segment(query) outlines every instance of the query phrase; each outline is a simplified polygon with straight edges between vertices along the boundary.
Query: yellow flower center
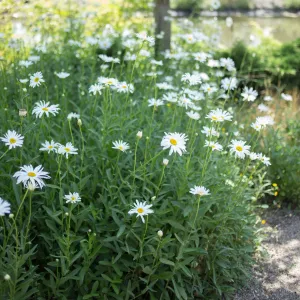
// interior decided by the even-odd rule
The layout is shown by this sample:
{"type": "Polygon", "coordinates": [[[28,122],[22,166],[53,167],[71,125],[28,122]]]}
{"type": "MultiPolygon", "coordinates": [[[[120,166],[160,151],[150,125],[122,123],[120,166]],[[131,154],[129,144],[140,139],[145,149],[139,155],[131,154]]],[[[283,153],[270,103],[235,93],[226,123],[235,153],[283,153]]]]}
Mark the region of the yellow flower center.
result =
{"type": "Polygon", "coordinates": [[[242,146],[236,146],[236,150],[240,152],[243,150],[242,146]]]}
{"type": "Polygon", "coordinates": [[[32,172],[29,172],[26,174],[30,177],[36,177],[36,173],[32,172]]]}
{"type": "Polygon", "coordinates": [[[9,141],[11,145],[12,144],[15,144],[16,143],[16,139],[12,138],[11,137],[9,141]]]}
{"type": "Polygon", "coordinates": [[[119,150],[123,151],[123,146],[119,146],[119,150]]]}
{"type": "Polygon", "coordinates": [[[175,146],[176,144],[177,146],[177,141],[175,139],[171,138],[170,141],[171,144],[175,146]]]}
{"type": "Polygon", "coordinates": [[[210,118],[214,121],[217,121],[219,119],[215,116],[213,116],[210,118]]]}
{"type": "Polygon", "coordinates": [[[70,152],[70,148],[67,148],[66,146],[65,150],[66,152],[70,152]]]}
{"type": "Polygon", "coordinates": [[[48,148],[51,149],[54,147],[51,145],[49,145],[48,148]]]}
{"type": "Polygon", "coordinates": [[[76,199],[73,195],[71,198],[71,201],[75,201],[76,199]]]}
{"type": "Polygon", "coordinates": [[[110,85],[113,83],[110,79],[108,82],[107,80],[107,84],[110,85]]]}
{"type": "Polygon", "coordinates": [[[143,214],[144,210],[143,208],[139,208],[138,207],[137,212],[141,214],[142,212],[143,214]]]}
{"type": "Polygon", "coordinates": [[[124,89],[128,87],[126,85],[122,85],[122,89],[123,87],[124,89]]]}
{"type": "Polygon", "coordinates": [[[39,78],[37,77],[35,78],[34,79],[35,82],[39,82],[39,78]]]}
{"type": "Polygon", "coordinates": [[[48,107],[43,107],[42,110],[47,112],[49,110],[48,107]]]}

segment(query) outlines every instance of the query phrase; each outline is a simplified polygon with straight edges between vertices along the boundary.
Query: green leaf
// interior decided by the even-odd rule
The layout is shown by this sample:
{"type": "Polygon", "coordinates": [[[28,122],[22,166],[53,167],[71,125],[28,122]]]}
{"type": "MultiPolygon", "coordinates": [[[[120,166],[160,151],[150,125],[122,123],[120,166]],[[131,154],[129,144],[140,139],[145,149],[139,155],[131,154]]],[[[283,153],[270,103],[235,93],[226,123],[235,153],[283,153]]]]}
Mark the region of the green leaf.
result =
{"type": "Polygon", "coordinates": [[[160,262],[167,265],[174,266],[175,266],[175,263],[169,260],[164,258],[160,258],[160,262]]]}

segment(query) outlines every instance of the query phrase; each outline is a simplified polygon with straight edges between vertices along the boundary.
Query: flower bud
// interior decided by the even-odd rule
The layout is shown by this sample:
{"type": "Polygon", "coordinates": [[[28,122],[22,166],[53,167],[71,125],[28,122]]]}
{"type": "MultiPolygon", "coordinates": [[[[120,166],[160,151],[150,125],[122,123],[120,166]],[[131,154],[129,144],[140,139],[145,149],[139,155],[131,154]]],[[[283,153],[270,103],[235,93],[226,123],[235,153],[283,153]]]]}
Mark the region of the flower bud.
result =
{"type": "Polygon", "coordinates": [[[163,235],[163,231],[161,230],[160,229],[157,233],[157,235],[161,238],[163,235]]]}
{"type": "Polygon", "coordinates": [[[36,184],[30,182],[29,184],[28,182],[27,189],[30,191],[34,191],[36,188],[36,184]]]}
{"type": "Polygon", "coordinates": [[[69,216],[69,213],[67,212],[66,211],[65,216],[69,216]]]}
{"type": "Polygon", "coordinates": [[[82,125],[82,120],[80,119],[78,119],[77,123],[80,128],[82,125]]]}
{"type": "Polygon", "coordinates": [[[166,166],[168,165],[169,161],[168,159],[163,159],[163,165],[166,166]]]}
{"type": "Polygon", "coordinates": [[[156,196],[154,196],[150,198],[152,199],[150,200],[154,201],[156,198],[156,196]]]}
{"type": "Polygon", "coordinates": [[[4,281],[5,280],[7,281],[11,279],[10,275],[8,274],[7,273],[4,277],[4,281]]]}
{"type": "Polygon", "coordinates": [[[22,117],[26,117],[27,113],[27,110],[25,109],[19,109],[19,116],[22,117]]]}
{"type": "Polygon", "coordinates": [[[9,214],[9,218],[12,218],[10,219],[14,218],[14,214],[10,213],[12,214],[9,214]]]}
{"type": "Polygon", "coordinates": [[[142,131],[138,131],[137,134],[137,138],[141,139],[143,134],[142,131]]]}

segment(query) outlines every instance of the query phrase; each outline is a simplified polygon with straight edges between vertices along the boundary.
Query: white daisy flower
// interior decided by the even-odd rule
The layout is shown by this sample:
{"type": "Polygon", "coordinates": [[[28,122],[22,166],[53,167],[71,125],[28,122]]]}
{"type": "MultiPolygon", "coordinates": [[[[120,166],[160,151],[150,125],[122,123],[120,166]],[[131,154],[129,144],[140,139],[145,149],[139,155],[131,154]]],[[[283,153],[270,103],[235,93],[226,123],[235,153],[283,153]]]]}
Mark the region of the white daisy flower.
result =
{"type": "Polygon", "coordinates": [[[60,73],[55,73],[55,75],[62,79],[63,79],[67,78],[70,74],[71,73],[63,72],[58,72],[60,73]]]}
{"type": "Polygon", "coordinates": [[[72,120],[73,118],[76,119],[80,119],[80,114],[74,113],[72,112],[68,114],[67,118],[68,120],[72,120]]]}
{"type": "Polygon", "coordinates": [[[111,78],[99,77],[98,80],[99,83],[104,85],[107,86],[117,86],[118,84],[118,80],[114,78],[111,78]]]}
{"type": "Polygon", "coordinates": [[[227,69],[227,70],[231,72],[231,71],[235,71],[235,65],[234,61],[230,58],[221,58],[220,61],[220,66],[221,66],[227,69]]]}
{"type": "Polygon", "coordinates": [[[258,159],[258,154],[254,152],[250,152],[249,157],[251,160],[255,160],[258,159]]]}
{"type": "Polygon", "coordinates": [[[23,183],[24,187],[26,187],[27,188],[29,184],[36,185],[40,188],[42,188],[45,184],[43,180],[44,179],[48,179],[52,178],[48,175],[50,173],[43,171],[43,167],[40,165],[34,168],[33,167],[32,165],[25,165],[20,168],[20,171],[18,171],[12,176],[16,178],[17,178],[17,183],[18,185],[21,181],[23,183]]]}
{"type": "Polygon", "coordinates": [[[148,100],[148,105],[149,107],[154,106],[156,107],[164,105],[164,102],[162,100],[158,99],[156,99],[152,98],[148,100]]]}
{"type": "Polygon", "coordinates": [[[201,86],[201,90],[202,90],[209,95],[210,95],[218,90],[216,87],[211,86],[207,83],[206,83],[201,86]]]}
{"type": "Polygon", "coordinates": [[[10,205],[10,203],[0,197],[0,216],[4,216],[6,214],[10,214],[11,210],[10,205]]]}
{"type": "Polygon", "coordinates": [[[36,86],[40,86],[41,84],[42,83],[46,81],[43,78],[43,76],[41,72],[38,72],[34,73],[34,74],[30,76],[30,82],[29,86],[35,88],[36,86]]]}
{"type": "Polygon", "coordinates": [[[72,193],[70,192],[69,194],[64,196],[64,199],[67,200],[66,203],[76,203],[81,202],[81,198],[79,194],[79,193],[76,192],[72,193]]]}
{"type": "Polygon", "coordinates": [[[19,60],[19,65],[27,68],[32,65],[33,65],[33,62],[28,60],[21,60],[20,62],[19,60]]]}
{"type": "Polygon", "coordinates": [[[120,59],[119,58],[115,58],[107,56],[107,55],[102,54],[98,56],[100,57],[99,58],[105,62],[107,63],[111,62],[116,63],[120,63],[120,59]]]}
{"type": "Polygon", "coordinates": [[[30,80],[26,79],[19,79],[20,82],[24,84],[28,82],[30,80]]]}
{"type": "Polygon", "coordinates": [[[211,141],[207,141],[206,139],[204,147],[211,147],[213,151],[221,151],[223,150],[223,146],[220,144],[216,142],[211,141]]]}
{"type": "Polygon", "coordinates": [[[251,127],[257,131],[260,131],[263,127],[260,123],[256,122],[253,122],[251,125],[251,127]]]}
{"type": "Polygon", "coordinates": [[[144,32],[136,34],[136,37],[144,42],[144,41],[148,42],[150,46],[153,46],[155,44],[155,40],[152,36],[148,36],[146,32],[144,32]]]}
{"type": "Polygon", "coordinates": [[[230,90],[234,90],[237,86],[238,82],[236,78],[234,77],[230,77],[232,78],[225,78],[221,80],[221,87],[226,91],[230,90]]]}
{"type": "Polygon", "coordinates": [[[42,147],[38,150],[43,151],[47,151],[48,153],[53,152],[57,152],[57,147],[58,149],[59,144],[55,142],[52,139],[51,142],[45,141],[46,142],[42,143],[42,147]]]}
{"type": "Polygon", "coordinates": [[[100,95],[102,94],[101,90],[103,89],[103,86],[99,84],[93,84],[95,85],[91,85],[89,89],[89,93],[93,93],[91,94],[96,95],[98,93],[100,95]]]}
{"type": "Polygon", "coordinates": [[[193,104],[193,103],[189,98],[184,95],[182,96],[178,99],[178,106],[185,107],[185,109],[188,109],[189,107],[192,108],[193,104]]]}
{"type": "Polygon", "coordinates": [[[65,146],[63,145],[59,145],[57,152],[64,155],[65,154],[67,159],[68,159],[68,155],[72,154],[73,155],[78,154],[78,149],[73,146],[71,142],[68,142],[65,146]]]}
{"type": "Polygon", "coordinates": [[[269,107],[263,104],[259,104],[258,106],[258,110],[262,112],[268,112],[270,110],[269,107]]]}
{"type": "Polygon", "coordinates": [[[196,61],[198,61],[202,63],[204,63],[209,56],[208,54],[203,52],[198,52],[200,53],[194,53],[193,55],[196,61]]]}
{"type": "Polygon", "coordinates": [[[190,111],[185,113],[192,119],[197,120],[201,119],[200,118],[200,114],[198,112],[190,111]]]}
{"type": "Polygon", "coordinates": [[[58,104],[52,105],[50,105],[50,102],[40,101],[36,103],[35,102],[35,106],[32,112],[32,114],[35,114],[38,119],[38,117],[41,118],[45,113],[48,118],[49,116],[49,114],[56,115],[60,109],[58,104]]]}
{"type": "Polygon", "coordinates": [[[201,77],[199,74],[195,74],[185,73],[186,74],[182,75],[181,81],[186,82],[193,86],[194,85],[200,84],[202,82],[201,77]]]}
{"type": "Polygon", "coordinates": [[[275,123],[273,118],[270,116],[265,116],[261,117],[257,117],[256,119],[256,123],[261,125],[263,128],[269,125],[274,125],[274,123],[275,123]]]}
{"type": "Polygon", "coordinates": [[[134,88],[133,84],[128,84],[125,82],[119,82],[116,87],[117,88],[117,92],[124,93],[128,93],[128,92],[132,93],[134,92],[134,88]]]}
{"type": "Polygon", "coordinates": [[[0,138],[5,144],[5,145],[9,146],[9,150],[10,149],[17,147],[22,147],[23,143],[23,141],[24,137],[19,134],[17,134],[17,132],[13,130],[8,130],[8,132],[3,136],[5,137],[0,137],[0,138]]]}
{"type": "Polygon", "coordinates": [[[251,146],[245,145],[246,142],[244,141],[236,140],[232,140],[230,146],[229,144],[230,150],[230,152],[235,154],[235,158],[236,157],[243,159],[245,158],[245,156],[250,154],[250,150],[249,152],[251,146]]]}
{"type": "Polygon", "coordinates": [[[201,132],[205,134],[207,137],[211,136],[215,136],[219,137],[219,133],[214,129],[216,128],[211,127],[211,128],[204,126],[202,131],[201,132]]]}
{"type": "Polygon", "coordinates": [[[170,148],[169,155],[171,155],[174,151],[174,153],[178,153],[181,156],[183,152],[186,152],[186,142],[188,139],[186,135],[181,133],[175,133],[166,133],[161,142],[161,146],[163,147],[163,150],[170,148]]]}
{"type": "Polygon", "coordinates": [[[267,157],[261,153],[260,153],[258,154],[257,155],[257,159],[261,161],[261,162],[267,166],[271,165],[270,160],[271,159],[267,157]]]}
{"type": "Polygon", "coordinates": [[[132,208],[128,213],[131,215],[132,214],[137,214],[137,217],[141,217],[143,223],[145,223],[144,216],[148,216],[147,215],[155,212],[151,209],[150,209],[152,206],[152,204],[148,205],[147,204],[146,202],[139,202],[137,199],[136,202],[133,206],[133,210],[132,208]]]}
{"type": "Polygon", "coordinates": [[[244,87],[243,92],[244,93],[241,93],[242,98],[243,96],[243,101],[253,102],[257,97],[258,96],[258,92],[251,87],[252,88],[244,87]]]}
{"type": "Polygon", "coordinates": [[[291,95],[283,93],[281,93],[281,96],[283,100],[288,101],[292,101],[293,99],[291,95]]]}
{"type": "Polygon", "coordinates": [[[265,96],[264,96],[263,100],[268,102],[273,100],[273,98],[271,96],[267,95],[265,96]]]}
{"type": "Polygon", "coordinates": [[[173,92],[168,92],[168,93],[163,95],[163,100],[174,103],[178,102],[177,101],[177,93],[173,92]]]}
{"type": "Polygon", "coordinates": [[[115,146],[111,148],[115,149],[120,150],[120,151],[125,152],[130,148],[129,144],[120,140],[118,141],[113,142],[113,146],[115,146]]]}
{"type": "Polygon", "coordinates": [[[219,109],[213,110],[206,116],[206,118],[211,119],[212,122],[222,122],[226,120],[231,121],[232,117],[227,111],[222,111],[222,110],[218,108],[219,109]]]}
{"type": "Polygon", "coordinates": [[[205,188],[204,186],[194,186],[194,187],[190,189],[190,193],[194,195],[202,196],[206,196],[210,194],[210,190],[205,188]]]}

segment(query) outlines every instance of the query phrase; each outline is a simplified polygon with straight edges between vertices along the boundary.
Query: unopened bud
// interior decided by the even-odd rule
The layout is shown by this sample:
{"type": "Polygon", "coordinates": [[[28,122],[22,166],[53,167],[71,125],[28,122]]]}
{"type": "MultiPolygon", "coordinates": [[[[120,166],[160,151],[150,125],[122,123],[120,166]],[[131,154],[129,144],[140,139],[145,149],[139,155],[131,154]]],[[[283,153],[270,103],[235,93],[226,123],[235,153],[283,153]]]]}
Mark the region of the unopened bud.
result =
{"type": "Polygon", "coordinates": [[[161,230],[160,229],[157,233],[157,235],[161,238],[163,235],[163,231],[161,230]]]}
{"type": "Polygon", "coordinates": [[[34,191],[36,189],[36,185],[35,184],[30,182],[31,183],[28,183],[27,189],[30,191],[34,191]]]}
{"type": "Polygon", "coordinates": [[[78,119],[77,123],[80,128],[82,125],[82,120],[80,119],[78,119]]]}
{"type": "Polygon", "coordinates": [[[169,160],[167,159],[163,159],[163,165],[167,166],[169,162],[169,160]]]}
{"type": "Polygon", "coordinates": [[[14,218],[14,214],[10,213],[12,214],[9,214],[9,218],[12,218],[10,219],[14,218]]]}
{"type": "Polygon", "coordinates": [[[7,273],[4,277],[4,281],[5,280],[7,281],[11,279],[10,275],[8,274],[7,273]]]}
{"type": "Polygon", "coordinates": [[[27,110],[25,109],[19,109],[19,116],[21,117],[25,117],[27,114],[27,110]]]}
{"type": "Polygon", "coordinates": [[[137,138],[141,139],[143,134],[142,131],[138,131],[137,136],[137,138]]]}

